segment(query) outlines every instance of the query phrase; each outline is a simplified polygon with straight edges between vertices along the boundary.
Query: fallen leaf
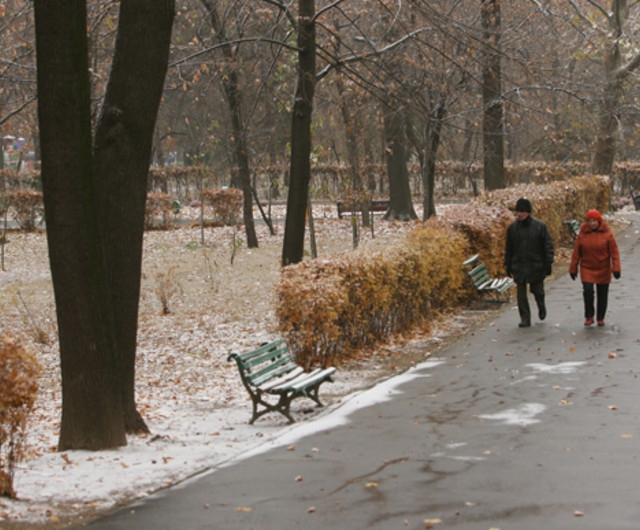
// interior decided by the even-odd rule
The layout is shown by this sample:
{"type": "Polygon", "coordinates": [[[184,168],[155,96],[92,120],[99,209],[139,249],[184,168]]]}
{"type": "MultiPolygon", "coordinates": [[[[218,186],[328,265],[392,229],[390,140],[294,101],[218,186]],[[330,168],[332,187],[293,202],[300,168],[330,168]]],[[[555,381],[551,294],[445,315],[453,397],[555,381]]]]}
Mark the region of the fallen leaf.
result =
{"type": "Polygon", "coordinates": [[[287,451],[295,451],[296,447],[295,445],[291,445],[286,448],[287,451]]]}
{"type": "Polygon", "coordinates": [[[584,516],[584,513],[580,511],[574,511],[574,516],[576,517],[580,517],[584,516]]]}
{"type": "Polygon", "coordinates": [[[369,482],[364,485],[368,488],[374,488],[378,486],[378,483],[376,482],[369,482]]]}
{"type": "Polygon", "coordinates": [[[251,512],[252,510],[252,508],[250,507],[236,507],[235,511],[236,510],[238,512],[251,512]]]}
{"type": "Polygon", "coordinates": [[[308,513],[312,513],[316,512],[316,508],[312,506],[313,507],[309,507],[307,511],[308,513]]]}
{"type": "Polygon", "coordinates": [[[615,353],[616,352],[609,352],[608,354],[608,358],[611,359],[613,359],[617,357],[615,353]]]}
{"type": "Polygon", "coordinates": [[[623,434],[622,433],[621,438],[625,439],[629,439],[634,437],[633,436],[632,434],[623,434]]]}
{"type": "Polygon", "coordinates": [[[610,410],[618,410],[618,406],[616,405],[611,405],[607,408],[610,410]]]}
{"type": "Polygon", "coordinates": [[[295,481],[297,482],[301,482],[303,479],[304,478],[300,475],[299,475],[295,477],[295,481]]]}

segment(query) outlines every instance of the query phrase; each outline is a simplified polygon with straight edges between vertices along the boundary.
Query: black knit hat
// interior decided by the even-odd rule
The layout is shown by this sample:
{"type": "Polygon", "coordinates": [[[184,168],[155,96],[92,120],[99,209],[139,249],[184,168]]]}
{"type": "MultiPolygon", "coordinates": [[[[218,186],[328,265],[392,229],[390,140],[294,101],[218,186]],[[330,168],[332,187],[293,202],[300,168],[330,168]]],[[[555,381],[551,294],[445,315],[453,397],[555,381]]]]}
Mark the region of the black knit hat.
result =
{"type": "Polygon", "coordinates": [[[524,198],[519,198],[516,204],[515,211],[518,212],[524,212],[531,213],[532,211],[532,207],[531,203],[528,199],[524,198]]]}

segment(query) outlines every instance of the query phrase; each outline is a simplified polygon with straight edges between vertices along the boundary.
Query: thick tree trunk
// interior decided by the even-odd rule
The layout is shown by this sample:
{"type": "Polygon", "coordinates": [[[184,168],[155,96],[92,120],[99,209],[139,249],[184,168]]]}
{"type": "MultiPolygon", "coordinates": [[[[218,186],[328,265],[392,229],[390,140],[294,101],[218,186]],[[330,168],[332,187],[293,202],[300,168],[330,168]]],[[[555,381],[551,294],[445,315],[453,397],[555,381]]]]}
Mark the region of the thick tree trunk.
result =
{"type": "Polygon", "coordinates": [[[504,169],[504,133],[503,110],[501,87],[501,66],[500,51],[501,29],[500,0],[481,0],[482,24],[484,30],[485,48],[483,71],[483,84],[482,88],[484,113],[483,120],[484,173],[485,189],[490,190],[504,188],[506,184],[504,169]]]}
{"type": "Polygon", "coordinates": [[[94,153],[94,173],[99,202],[97,212],[99,222],[103,230],[107,258],[110,290],[115,303],[115,318],[118,352],[118,364],[127,432],[148,431],[146,425],[136,410],[134,392],[136,346],[145,209],[148,175],[155,123],[168,63],[169,47],[175,7],[174,0],[129,0],[121,3],[116,47],[102,112],[97,126],[94,153]]]}
{"type": "Polygon", "coordinates": [[[390,199],[389,209],[385,214],[384,218],[405,221],[417,218],[412,202],[406,158],[404,123],[402,113],[385,105],[384,121],[385,148],[389,183],[390,199]]]}
{"type": "Polygon", "coordinates": [[[626,2],[613,0],[612,5],[613,12],[609,17],[609,22],[612,40],[609,46],[604,59],[604,74],[605,80],[598,125],[592,169],[594,174],[607,175],[611,174],[616,154],[616,133],[618,129],[618,115],[620,103],[623,94],[622,77],[619,73],[622,60],[619,45],[619,40],[623,32],[623,25],[628,14],[626,2]]]}
{"type": "Polygon", "coordinates": [[[58,449],[103,449],[126,445],[121,391],[119,386],[111,291],[107,278],[108,266],[102,244],[102,233],[95,214],[99,201],[94,187],[91,136],[91,117],[86,28],[86,7],[84,2],[51,2],[47,0],[35,0],[37,61],[38,103],[42,159],[42,176],[51,270],[57,310],[62,380],[62,416],[58,449]]]}
{"type": "Polygon", "coordinates": [[[315,13],[315,0],[298,0],[299,9],[297,42],[299,53],[298,75],[292,114],[291,143],[290,185],[288,196],[282,258],[282,266],[302,262],[304,251],[305,223],[310,177],[311,123],[315,85],[315,23],[313,18],[315,13]]]}

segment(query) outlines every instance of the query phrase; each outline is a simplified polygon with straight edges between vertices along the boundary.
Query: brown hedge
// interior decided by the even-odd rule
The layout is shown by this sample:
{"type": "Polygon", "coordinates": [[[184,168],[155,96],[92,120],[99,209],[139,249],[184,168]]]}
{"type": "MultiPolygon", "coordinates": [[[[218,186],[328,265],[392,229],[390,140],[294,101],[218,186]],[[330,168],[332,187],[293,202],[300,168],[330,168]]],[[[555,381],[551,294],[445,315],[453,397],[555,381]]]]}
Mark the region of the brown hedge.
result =
{"type": "Polygon", "coordinates": [[[41,368],[36,359],[30,354],[25,351],[18,341],[7,335],[0,335],[0,496],[15,498],[16,494],[13,487],[13,479],[16,466],[24,456],[28,419],[35,405],[38,388],[38,379],[41,368]]]}

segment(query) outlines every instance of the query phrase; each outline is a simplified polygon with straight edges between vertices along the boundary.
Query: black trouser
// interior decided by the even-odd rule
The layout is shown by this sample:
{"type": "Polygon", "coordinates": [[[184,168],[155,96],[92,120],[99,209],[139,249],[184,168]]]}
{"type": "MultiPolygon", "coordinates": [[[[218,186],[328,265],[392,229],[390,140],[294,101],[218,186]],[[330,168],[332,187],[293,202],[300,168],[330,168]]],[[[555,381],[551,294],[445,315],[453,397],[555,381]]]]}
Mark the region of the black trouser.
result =
{"type": "MultiPolygon", "coordinates": [[[[517,298],[518,306],[521,322],[531,323],[531,315],[527,292],[527,282],[517,283],[517,298]]],[[[543,282],[529,284],[530,291],[534,296],[539,310],[545,307],[545,299],[544,286],[543,282]]]]}
{"type": "Polygon", "coordinates": [[[583,295],[585,311],[585,319],[593,318],[595,313],[596,320],[604,320],[608,303],[608,296],[609,284],[595,284],[597,296],[597,310],[594,312],[594,283],[583,282],[583,295]]]}

